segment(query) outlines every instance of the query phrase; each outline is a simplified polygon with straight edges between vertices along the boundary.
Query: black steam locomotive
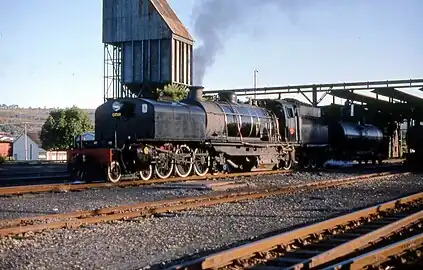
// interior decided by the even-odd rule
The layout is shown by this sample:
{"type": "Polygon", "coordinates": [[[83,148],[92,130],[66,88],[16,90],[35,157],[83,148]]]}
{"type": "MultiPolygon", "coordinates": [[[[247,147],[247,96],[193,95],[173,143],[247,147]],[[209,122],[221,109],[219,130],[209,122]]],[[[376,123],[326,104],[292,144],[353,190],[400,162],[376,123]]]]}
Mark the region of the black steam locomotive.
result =
{"type": "Polygon", "coordinates": [[[309,167],[318,168],[329,159],[379,161],[383,158],[381,152],[383,137],[382,131],[373,126],[325,119],[320,108],[310,106],[294,100],[260,100],[255,105],[238,103],[234,92],[220,92],[218,101],[202,101],[202,87],[192,87],[187,98],[181,102],[163,101],[141,98],[131,98],[108,101],[97,108],[95,116],[95,141],[88,145],[80,145],[68,153],[69,170],[80,176],[95,173],[106,173],[108,181],[118,182],[124,174],[137,174],[140,179],[149,180],[154,174],[160,178],[168,178],[174,173],[180,177],[185,177],[193,173],[202,176],[209,172],[228,171],[249,171],[255,168],[280,169],[290,169],[294,163],[305,168],[309,167]]]}

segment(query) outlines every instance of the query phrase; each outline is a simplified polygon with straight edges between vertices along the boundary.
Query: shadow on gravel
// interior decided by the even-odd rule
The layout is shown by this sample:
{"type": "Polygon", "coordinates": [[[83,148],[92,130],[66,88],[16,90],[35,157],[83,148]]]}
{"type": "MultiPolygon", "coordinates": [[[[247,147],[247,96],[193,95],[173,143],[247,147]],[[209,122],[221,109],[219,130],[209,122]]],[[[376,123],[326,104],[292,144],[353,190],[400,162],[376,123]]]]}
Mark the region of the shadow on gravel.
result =
{"type": "MultiPolygon", "coordinates": [[[[345,210],[340,209],[335,213],[331,214],[325,217],[311,220],[313,221],[305,222],[278,230],[273,231],[253,237],[239,241],[229,245],[225,245],[217,249],[208,249],[202,250],[197,253],[179,258],[169,261],[165,261],[155,264],[147,266],[133,268],[136,269],[162,269],[170,267],[174,265],[189,261],[209,255],[215,253],[228,249],[232,248],[256,241],[279,234],[297,229],[303,227],[329,219],[350,213],[356,211],[370,207],[378,205],[379,204],[367,204],[366,206],[345,210]]],[[[382,201],[381,203],[393,200],[410,195],[420,193],[418,192],[410,192],[386,201],[382,201]]],[[[227,215],[230,216],[237,216],[235,215],[227,215]]]]}

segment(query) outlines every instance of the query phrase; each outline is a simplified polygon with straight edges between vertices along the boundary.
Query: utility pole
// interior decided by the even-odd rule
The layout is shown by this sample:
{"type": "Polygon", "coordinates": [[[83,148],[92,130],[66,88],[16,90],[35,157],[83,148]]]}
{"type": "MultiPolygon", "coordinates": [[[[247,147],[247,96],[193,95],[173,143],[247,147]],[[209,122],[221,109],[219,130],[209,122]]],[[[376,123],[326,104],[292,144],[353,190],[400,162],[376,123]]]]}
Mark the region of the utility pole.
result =
{"type": "Polygon", "coordinates": [[[256,95],[257,81],[257,73],[259,72],[256,68],[254,71],[254,100],[256,99],[256,95]]]}
{"type": "Polygon", "coordinates": [[[24,122],[24,135],[25,143],[24,147],[25,155],[25,160],[28,160],[28,146],[27,131],[27,122],[24,122]]]}

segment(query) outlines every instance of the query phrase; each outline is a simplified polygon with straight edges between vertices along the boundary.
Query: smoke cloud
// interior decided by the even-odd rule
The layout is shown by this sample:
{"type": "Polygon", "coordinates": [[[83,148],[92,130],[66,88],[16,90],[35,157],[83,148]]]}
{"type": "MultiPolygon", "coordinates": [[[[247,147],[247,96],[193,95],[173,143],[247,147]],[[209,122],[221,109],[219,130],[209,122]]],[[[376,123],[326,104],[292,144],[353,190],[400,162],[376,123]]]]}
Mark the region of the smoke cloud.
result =
{"type": "MultiPolygon", "coordinates": [[[[287,15],[294,24],[296,20],[296,12],[301,6],[310,5],[317,0],[202,0],[204,1],[196,0],[197,4],[194,8],[193,13],[194,26],[193,31],[198,43],[199,40],[202,44],[194,49],[194,58],[193,83],[196,85],[202,85],[206,71],[214,64],[217,54],[224,50],[224,45],[223,40],[229,35],[236,32],[234,30],[246,20],[250,18],[253,13],[257,14],[258,9],[271,5],[281,9],[285,14],[281,13],[281,16],[287,15]]],[[[258,16],[265,16],[265,14],[261,14],[258,16]]]]}

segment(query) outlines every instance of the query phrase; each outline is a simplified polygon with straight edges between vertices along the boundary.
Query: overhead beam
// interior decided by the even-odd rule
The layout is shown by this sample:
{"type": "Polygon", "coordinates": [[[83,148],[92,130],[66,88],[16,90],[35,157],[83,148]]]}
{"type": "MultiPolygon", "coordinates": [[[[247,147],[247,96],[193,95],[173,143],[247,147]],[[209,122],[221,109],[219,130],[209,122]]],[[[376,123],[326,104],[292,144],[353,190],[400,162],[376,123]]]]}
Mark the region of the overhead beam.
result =
{"type": "Polygon", "coordinates": [[[251,88],[226,89],[216,90],[204,90],[204,94],[216,94],[222,91],[234,91],[239,96],[244,96],[254,94],[259,95],[282,94],[293,93],[297,93],[300,91],[304,93],[312,93],[332,91],[343,90],[371,90],[378,87],[412,88],[423,88],[423,79],[410,79],[406,80],[394,80],[378,81],[356,82],[333,83],[327,84],[314,84],[278,86],[273,87],[251,88]]]}

